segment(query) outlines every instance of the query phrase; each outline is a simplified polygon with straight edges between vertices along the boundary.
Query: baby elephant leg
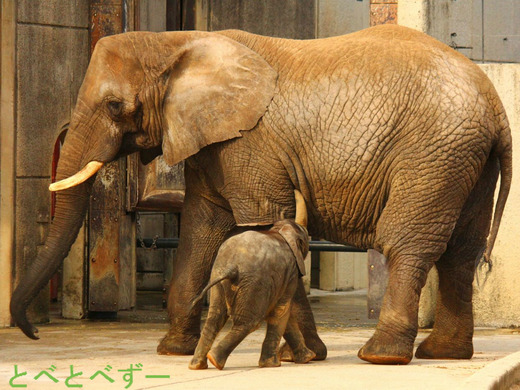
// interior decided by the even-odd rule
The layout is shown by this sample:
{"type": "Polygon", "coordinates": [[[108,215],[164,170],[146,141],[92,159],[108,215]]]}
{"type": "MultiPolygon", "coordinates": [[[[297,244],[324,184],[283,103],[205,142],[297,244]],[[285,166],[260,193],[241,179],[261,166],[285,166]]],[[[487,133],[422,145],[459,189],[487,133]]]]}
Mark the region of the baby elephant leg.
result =
{"type": "Polygon", "coordinates": [[[284,302],[279,302],[275,308],[266,319],[267,323],[267,329],[266,336],[263,342],[261,356],[259,362],[259,367],[277,367],[281,365],[278,353],[280,340],[285,331],[290,314],[290,300],[284,300],[284,302]]]}
{"type": "MultiPolygon", "coordinates": [[[[299,277],[296,293],[294,294],[291,306],[291,317],[294,317],[298,324],[298,327],[305,340],[305,345],[310,349],[315,352],[316,356],[313,360],[324,360],[327,355],[327,348],[319,336],[318,336],[313,314],[306,294],[302,279],[299,277]]],[[[282,361],[294,361],[293,351],[287,342],[282,345],[280,357],[282,361]]]]}
{"type": "Polygon", "coordinates": [[[258,299],[258,289],[253,288],[254,283],[247,288],[242,289],[239,287],[231,314],[233,322],[232,328],[220,342],[209,351],[207,357],[214,366],[219,369],[223,369],[228,357],[231,353],[246,336],[257,329],[262,321],[268,309],[268,304],[267,300],[258,299]]]}
{"type": "Polygon", "coordinates": [[[235,318],[232,328],[220,342],[208,352],[207,357],[214,366],[220,370],[224,368],[227,359],[233,350],[243,341],[246,336],[258,328],[258,322],[248,322],[236,321],[235,318]]]}
{"type": "Polygon", "coordinates": [[[200,339],[198,343],[193,357],[188,367],[193,370],[204,369],[208,368],[207,361],[207,355],[217,335],[225,324],[228,318],[224,295],[221,286],[216,286],[212,291],[210,299],[210,305],[207,318],[200,339]]]}
{"type": "Polygon", "coordinates": [[[284,337],[290,347],[292,351],[292,359],[295,363],[302,364],[307,363],[316,357],[316,353],[308,348],[305,344],[304,338],[299,328],[296,318],[292,315],[290,315],[287,326],[285,332],[284,337]]]}

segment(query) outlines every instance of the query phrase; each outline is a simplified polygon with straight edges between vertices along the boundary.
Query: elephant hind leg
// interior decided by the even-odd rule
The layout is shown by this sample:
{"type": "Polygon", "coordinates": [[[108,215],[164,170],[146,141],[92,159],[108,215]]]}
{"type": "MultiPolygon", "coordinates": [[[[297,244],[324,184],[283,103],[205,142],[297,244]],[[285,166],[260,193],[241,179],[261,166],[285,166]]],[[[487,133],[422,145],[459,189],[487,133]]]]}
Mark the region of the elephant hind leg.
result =
{"type": "Polygon", "coordinates": [[[484,171],[465,204],[446,251],[436,264],[439,275],[439,288],[437,298],[435,321],[432,333],[421,343],[416,352],[416,357],[420,358],[441,359],[470,359],[473,354],[472,338],[474,329],[472,307],[472,284],[476,265],[486,247],[486,241],[489,231],[493,208],[494,184],[498,175],[498,166],[491,159],[486,165],[484,171]]]}
{"type": "Polygon", "coordinates": [[[259,321],[250,322],[234,321],[232,328],[217,345],[208,352],[207,357],[214,366],[220,370],[223,369],[230,354],[245,338],[245,337],[258,328],[259,325],[259,321]]]}
{"type": "Polygon", "coordinates": [[[202,331],[201,337],[198,343],[193,357],[188,367],[193,370],[205,369],[208,367],[207,362],[207,355],[217,335],[224,326],[228,318],[227,309],[222,285],[219,284],[213,288],[210,298],[210,305],[207,318],[202,331]]]}
{"type": "Polygon", "coordinates": [[[376,243],[388,259],[389,275],[388,285],[384,297],[379,321],[373,336],[359,351],[358,358],[376,364],[408,364],[413,356],[413,346],[418,327],[418,310],[420,293],[426,281],[427,275],[431,268],[446,250],[447,245],[465,200],[463,196],[455,197],[444,189],[449,187],[450,182],[442,186],[426,188],[424,180],[404,180],[410,187],[391,194],[377,226],[376,243]]]}
{"type": "Polygon", "coordinates": [[[376,364],[394,364],[399,365],[408,364],[413,356],[413,344],[418,330],[418,308],[420,292],[425,283],[427,275],[434,261],[424,261],[422,257],[415,255],[397,256],[396,263],[392,264],[390,259],[390,271],[387,289],[383,301],[380,317],[374,334],[358,352],[358,358],[376,364]]]}

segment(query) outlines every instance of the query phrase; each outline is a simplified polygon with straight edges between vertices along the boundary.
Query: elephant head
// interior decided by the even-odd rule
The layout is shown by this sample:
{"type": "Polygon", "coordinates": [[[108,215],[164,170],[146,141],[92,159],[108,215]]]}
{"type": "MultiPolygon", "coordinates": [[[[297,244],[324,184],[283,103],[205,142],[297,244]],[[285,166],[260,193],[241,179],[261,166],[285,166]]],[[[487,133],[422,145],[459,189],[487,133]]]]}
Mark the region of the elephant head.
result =
{"type": "Polygon", "coordinates": [[[253,129],[266,110],[274,93],[277,74],[258,54],[231,39],[215,33],[192,32],[142,33],[122,34],[101,39],[96,46],[79,93],[59,162],[56,182],[50,186],[50,191],[58,191],[55,216],[43,249],[22,278],[12,296],[11,313],[15,322],[28,337],[35,338],[37,330],[27,320],[26,309],[34,297],[46,284],[58,268],[74,241],[85,216],[91,187],[96,173],[103,165],[123,155],[137,151],[154,151],[155,155],[163,153],[167,163],[172,165],[189,157],[207,145],[242,136],[240,131],[253,129]]]}

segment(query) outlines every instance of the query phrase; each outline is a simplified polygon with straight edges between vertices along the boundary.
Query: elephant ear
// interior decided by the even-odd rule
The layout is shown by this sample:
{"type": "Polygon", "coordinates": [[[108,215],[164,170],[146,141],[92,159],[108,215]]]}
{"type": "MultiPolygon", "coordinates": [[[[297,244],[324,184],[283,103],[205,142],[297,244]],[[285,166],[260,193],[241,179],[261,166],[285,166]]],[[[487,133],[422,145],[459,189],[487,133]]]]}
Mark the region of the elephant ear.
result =
{"type": "Polygon", "coordinates": [[[256,125],[265,112],[274,94],[277,74],[265,60],[255,52],[233,40],[215,34],[205,36],[187,44],[182,53],[170,70],[165,96],[163,101],[164,129],[162,147],[165,160],[169,165],[173,165],[195,154],[202,148],[213,143],[220,142],[242,136],[240,130],[250,130],[256,125]]]}
{"type": "Polygon", "coordinates": [[[291,249],[295,257],[299,272],[300,276],[304,276],[306,274],[304,261],[309,251],[308,234],[305,228],[293,222],[294,223],[288,223],[281,227],[278,232],[284,239],[287,243],[291,249]]]}

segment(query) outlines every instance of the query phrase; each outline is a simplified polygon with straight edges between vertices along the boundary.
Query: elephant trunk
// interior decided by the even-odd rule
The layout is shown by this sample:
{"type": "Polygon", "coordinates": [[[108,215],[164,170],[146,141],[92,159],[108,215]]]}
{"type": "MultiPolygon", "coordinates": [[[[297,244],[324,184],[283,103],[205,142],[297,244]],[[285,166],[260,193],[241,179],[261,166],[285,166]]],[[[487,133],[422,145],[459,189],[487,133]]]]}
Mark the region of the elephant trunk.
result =
{"type": "MultiPolygon", "coordinates": [[[[37,330],[27,319],[26,311],[30,303],[56,272],[72,246],[83,223],[89,201],[89,197],[93,182],[93,178],[74,187],[57,193],[55,215],[43,248],[22,277],[11,298],[10,309],[13,320],[26,335],[33,339],[38,339],[37,330]]],[[[69,131],[68,138],[62,150],[57,173],[58,179],[69,177],[78,171],[82,164],[81,158],[82,154],[77,137],[69,131]]]]}

